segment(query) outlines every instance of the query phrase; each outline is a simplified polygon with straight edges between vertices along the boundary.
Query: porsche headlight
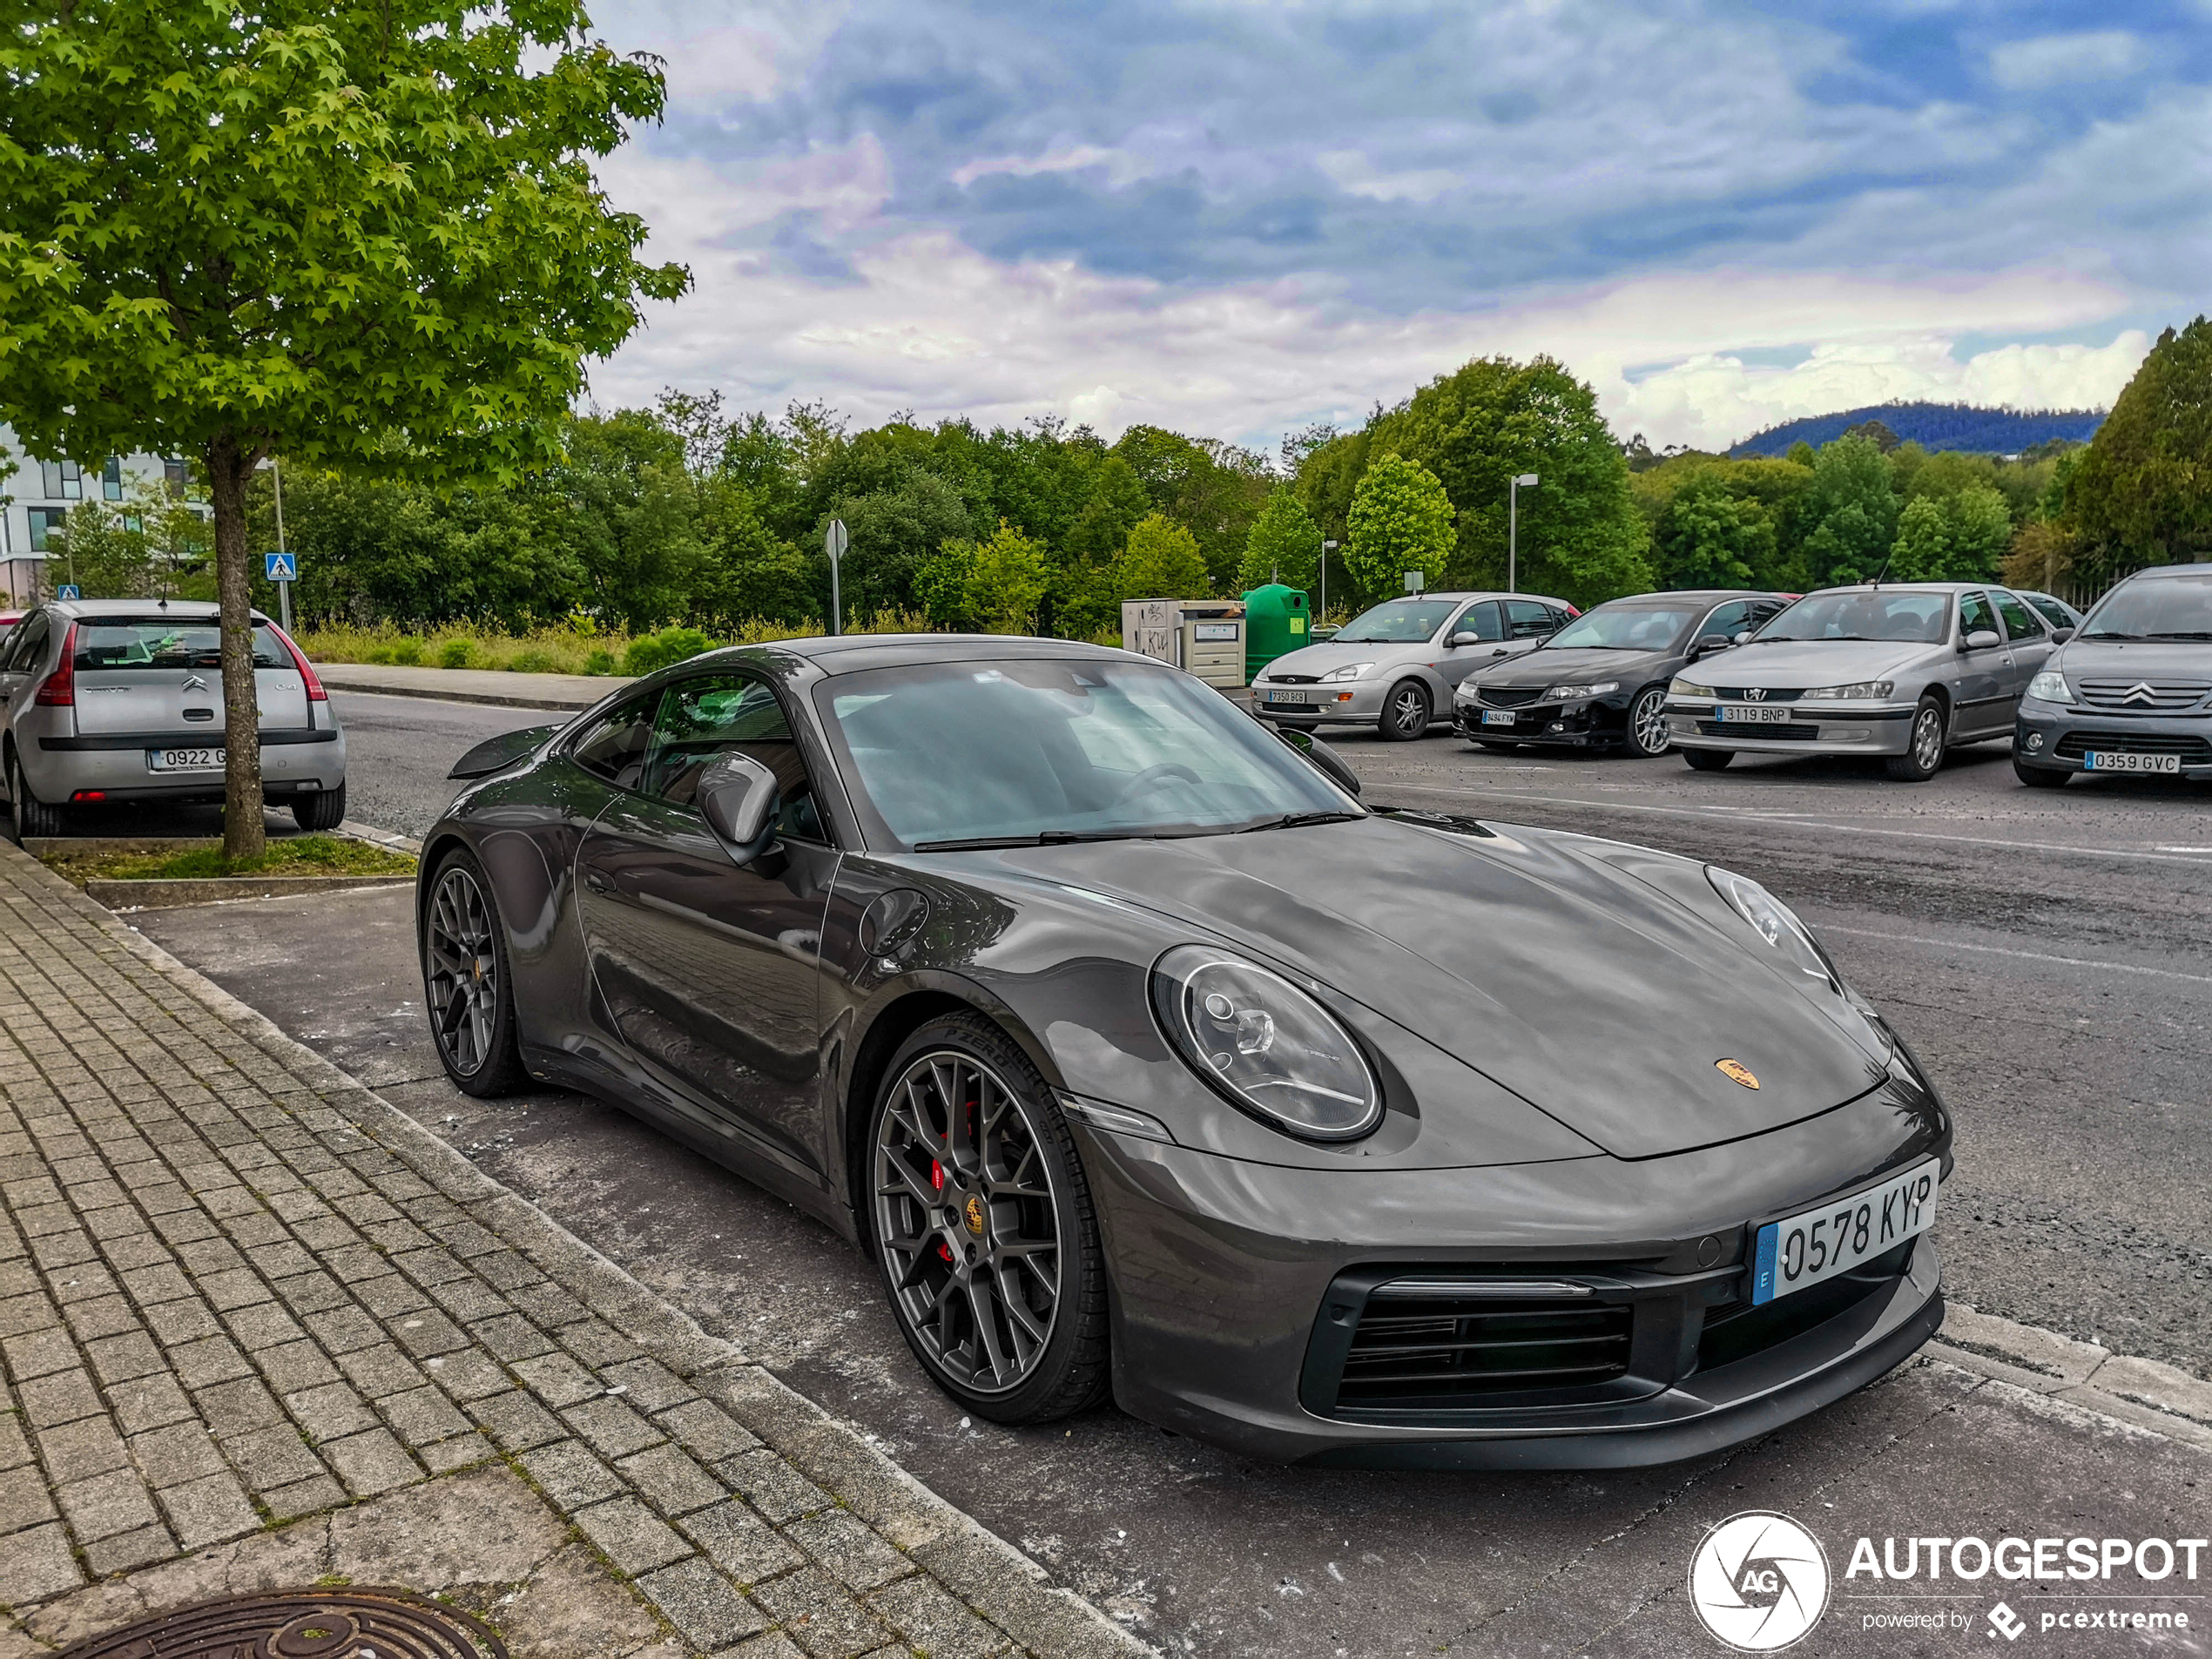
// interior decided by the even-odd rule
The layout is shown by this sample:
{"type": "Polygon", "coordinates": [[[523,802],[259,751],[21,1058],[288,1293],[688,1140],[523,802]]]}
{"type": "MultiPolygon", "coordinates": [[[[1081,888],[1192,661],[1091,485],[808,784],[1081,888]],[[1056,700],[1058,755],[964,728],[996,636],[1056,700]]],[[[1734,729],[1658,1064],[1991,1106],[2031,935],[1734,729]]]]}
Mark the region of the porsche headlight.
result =
{"type": "Polygon", "coordinates": [[[1838,699],[1843,700],[1878,700],[1888,698],[1894,691],[1894,682],[1888,680],[1876,680],[1803,690],[1799,694],[1800,700],[1838,699]]]}
{"type": "Polygon", "coordinates": [[[1266,968],[1223,950],[1190,944],[1171,948],[1157,963],[1152,981],[1155,1007],[1165,1034],[1188,1064],[1234,1103],[1298,1137],[1331,1141],[1352,1139],[1370,1131],[1382,1117],[1381,1091],[1372,1069],[1344,1027],[1312,996],[1266,968]]]}
{"type": "Polygon", "coordinates": [[[1696,684],[1677,677],[1669,685],[1669,696],[1689,698],[1713,698],[1717,696],[1713,687],[1696,684]]]}
{"type": "Polygon", "coordinates": [[[1545,693],[1545,700],[1569,700],[1602,696],[1619,691],[1620,683],[1616,680],[1582,685],[1563,685],[1549,687],[1545,693]]]}
{"type": "Polygon", "coordinates": [[[2073,705],[2075,700],[2062,672],[2045,670],[2034,675],[2027,688],[2027,696],[2038,700],[2061,705],[2073,705]]]}
{"type": "Polygon", "coordinates": [[[1715,888],[1770,946],[1780,952],[1793,969],[1842,995],[1843,988],[1839,979],[1807,927],[1792,911],[1756,881],[1714,866],[1707,866],[1707,876],[1715,888]]]}
{"type": "Polygon", "coordinates": [[[1375,665],[1372,662],[1360,662],[1342,665],[1319,676],[1319,684],[1357,680],[1370,672],[1375,665]]]}

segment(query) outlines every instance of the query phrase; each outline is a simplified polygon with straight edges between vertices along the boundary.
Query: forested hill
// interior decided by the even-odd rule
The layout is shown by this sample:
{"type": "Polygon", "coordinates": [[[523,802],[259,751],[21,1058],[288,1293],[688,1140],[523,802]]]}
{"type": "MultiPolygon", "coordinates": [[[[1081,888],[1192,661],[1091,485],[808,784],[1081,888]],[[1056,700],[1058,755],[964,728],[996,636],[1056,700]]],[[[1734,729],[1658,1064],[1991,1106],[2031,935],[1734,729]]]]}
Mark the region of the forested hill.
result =
{"type": "Polygon", "coordinates": [[[1763,430],[1739,442],[1729,452],[1735,456],[1782,456],[1800,440],[1817,448],[1851,428],[1877,420],[1904,442],[1916,442],[1929,451],[1949,450],[2002,455],[2017,454],[2054,438],[2087,442],[2106,418],[2099,410],[2030,411],[1919,401],[1892,403],[1796,420],[1763,430]]]}

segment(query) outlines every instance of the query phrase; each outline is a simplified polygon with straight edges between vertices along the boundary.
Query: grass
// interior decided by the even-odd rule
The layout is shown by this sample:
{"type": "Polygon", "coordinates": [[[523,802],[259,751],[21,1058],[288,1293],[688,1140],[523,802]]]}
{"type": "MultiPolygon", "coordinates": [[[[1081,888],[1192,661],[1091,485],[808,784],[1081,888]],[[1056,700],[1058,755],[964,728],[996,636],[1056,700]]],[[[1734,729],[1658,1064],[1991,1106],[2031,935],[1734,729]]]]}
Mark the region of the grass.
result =
{"type": "MultiPolygon", "coordinates": [[[[311,661],[597,676],[625,674],[631,645],[651,636],[634,636],[622,631],[582,630],[570,624],[553,624],[519,634],[484,633],[452,626],[410,632],[390,622],[368,627],[327,624],[301,630],[295,637],[311,661]]],[[[759,644],[819,635],[820,628],[752,618],[729,632],[707,635],[712,645],[759,644]]],[[[932,631],[925,614],[885,610],[852,626],[852,633],[873,634],[932,631]]]]}
{"type": "Polygon", "coordinates": [[[236,861],[226,860],[219,846],[194,847],[179,853],[119,852],[50,854],[44,861],[79,887],[89,880],[194,880],[250,874],[296,876],[412,874],[417,867],[414,857],[349,838],[311,835],[269,841],[261,858],[236,861]]]}

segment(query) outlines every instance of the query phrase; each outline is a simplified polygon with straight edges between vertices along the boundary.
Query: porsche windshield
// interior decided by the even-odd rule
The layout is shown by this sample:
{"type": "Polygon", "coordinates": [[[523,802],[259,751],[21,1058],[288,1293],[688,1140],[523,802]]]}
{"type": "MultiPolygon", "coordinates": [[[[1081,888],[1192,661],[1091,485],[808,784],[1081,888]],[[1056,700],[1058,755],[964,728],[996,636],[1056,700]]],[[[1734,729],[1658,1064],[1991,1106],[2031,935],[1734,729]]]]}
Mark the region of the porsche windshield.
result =
{"type": "Polygon", "coordinates": [[[1348,624],[1333,637],[1333,644],[1371,643],[1410,644],[1428,641],[1460,602],[1439,598],[1397,599],[1376,605],[1348,624]]]}
{"type": "Polygon", "coordinates": [[[2156,577],[2125,583],[2104,598],[2085,622],[2081,632],[2084,638],[2212,641],[2212,577],[2156,577]]]}
{"type": "Polygon", "coordinates": [[[1755,637],[1754,644],[1794,641],[1848,640],[1939,644],[1948,636],[1950,593],[1921,590],[1834,590],[1807,596],[1770,621],[1755,637]]]}
{"type": "Polygon", "coordinates": [[[1583,614],[1543,643],[1541,650],[1600,649],[1661,652],[1671,650],[1687,628],[1694,613],[1677,607],[1607,605],[1583,614]]]}
{"type": "Polygon", "coordinates": [[[889,841],[906,850],[930,850],[940,844],[1220,833],[1309,814],[1353,815],[1360,809],[1271,732],[1198,682],[1168,668],[1101,659],[1040,659],[918,664],[836,675],[813,693],[873,844],[889,841]]]}

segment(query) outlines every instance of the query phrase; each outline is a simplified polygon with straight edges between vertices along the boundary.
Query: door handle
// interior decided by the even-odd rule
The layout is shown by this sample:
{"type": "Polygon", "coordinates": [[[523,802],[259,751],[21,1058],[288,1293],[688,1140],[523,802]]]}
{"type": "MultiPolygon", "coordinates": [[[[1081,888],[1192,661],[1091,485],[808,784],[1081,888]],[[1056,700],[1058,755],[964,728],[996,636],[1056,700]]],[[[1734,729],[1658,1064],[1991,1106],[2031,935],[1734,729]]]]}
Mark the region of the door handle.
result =
{"type": "Polygon", "coordinates": [[[610,895],[616,892],[615,884],[611,879],[598,870],[595,869],[585,872],[584,885],[594,893],[610,895]]]}

